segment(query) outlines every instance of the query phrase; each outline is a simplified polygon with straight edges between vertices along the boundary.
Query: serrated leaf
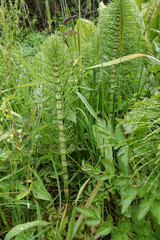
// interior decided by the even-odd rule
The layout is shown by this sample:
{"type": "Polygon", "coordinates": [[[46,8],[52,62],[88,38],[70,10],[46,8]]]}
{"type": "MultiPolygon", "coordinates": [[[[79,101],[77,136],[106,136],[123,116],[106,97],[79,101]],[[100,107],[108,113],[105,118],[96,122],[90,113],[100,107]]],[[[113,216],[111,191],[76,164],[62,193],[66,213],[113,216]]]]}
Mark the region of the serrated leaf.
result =
{"type": "Polygon", "coordinates": [[[94,237],[97,238],[99,238],[101,236],[106,236],[110,233],[111,233],[113,226],[113,220],[111,215],[108,215],[106,223],[99,227],[96,231],[96,233],[94,237]]]}
{"type": "Polygon", "coordinates": [[[120,230],[119,232],[115,232],[117,233],[113,235],[112,240],[130,240],[126,233],[122,233],[120,230]]]}
{"type": "Polygon", "coordinates": [[[114,149],[116,150],[120,147],[124,145],[125,141],[124,143],[125,139],[125,138],[121,129],[119,128],[121,127],[117,127],[115,130],[115,139],[117,142],[118,143],[114,145],[114,149]]]}
{"type": "Polygon", "coordinates": [[[122,213],[124,213],[128,208],[132,202],[135,198],[138,192],[139,191],[135,188],[137,187],[135,187],[131,185],[132,186],[128,186],[123,189],[122,194],[122,202],[121,200],[122,208],[122,213]]]}
{"type": "Polygon", "coordinates": [[[22,224],[20,224],[16,226],[9,231],[5,237],[5,239],[3,240],[9,240],[15,236],[16,236],[20,233],[21,233],[26,230],[33,227],[40,226],[46,226],[50,224],[52,223],[50,223],[45,221],[39,220],[35,221],[22,224]]]}
{"type": "Polygon", "coordinates": [[[121,164],[122,164],[126,171],[128,168],[128,152],[129,154],[128,146],[126,146],[128,147],[124,146],[120,148],[118,152],[118,156],[117,154],[120,165],[121,164]]]}
{"type": "Polygon", "coordinates": [[[104,175],[97,176],[97,179],[103,181],[111,178],[111,176],[107,173],[102,174],[104,175]]]}
{"type": "Polygon", "coordinates": [[[140,220],[145,217],[145,216],[148,212],[150,209],[152,205],[153,201],[152,199],[145,199],[141,201],[138,212],[137,217],[138,220],[140,220]]]}
{"type": "Polygon", "coordinates": [[[96,235],[95,233],[94,239],[97,238],[99,238],[101,236],[106,236],[111,233],[113,227],[108,225],[109,224],[105,224],[103,225],[96,230],[96,235]]]}
{"type": "Polygon", "coordinates": [[[101,220],[96,218],[89,218],[85,220],[85,223],[88,225],[95,226],[100,224],[101,222],[101,220]]]}
{"type": "Polygon", "coordinates": [[[111,164],[108,160],[102,159],[101,160],[101,161],[103,164],[105,168],[107,173],[108,173],[109,178],[113,177],[115,174],[115,168],[112,162],[111,164]]]}

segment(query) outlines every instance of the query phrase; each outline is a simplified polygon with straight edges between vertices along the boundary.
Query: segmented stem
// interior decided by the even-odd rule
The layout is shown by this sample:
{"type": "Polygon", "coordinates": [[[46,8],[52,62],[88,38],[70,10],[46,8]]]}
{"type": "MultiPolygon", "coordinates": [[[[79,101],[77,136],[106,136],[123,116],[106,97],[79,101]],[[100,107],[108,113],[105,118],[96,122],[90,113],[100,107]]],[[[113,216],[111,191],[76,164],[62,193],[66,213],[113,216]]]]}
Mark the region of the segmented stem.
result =
{"type": "Polygon", "coordinates": [[[56,103],[57,113],[58,127],[59,135],[60,153],[62,166],[63,172],[64,191],[65,195],[65,199],[68,200],[69,200],[69,195],[68,178],[67,164],[66,155],[66,145],[65,147],[66,140],[64,130],[63,116],[62,107],[62,100],[61,102],[62,97],[60,81],[58,81],[56,85],[56,103]]]}
{"type": "MultiPolygon", "coordinates": [[[[110,96],[109,103],[110,101],[109,108],[109,117],[112,122],[113,117],[114,107],[114,96],[115,84],[116,72],[116,68],[114,64],[111,69],[112,70],[110,82],[110,96]]],[[[115,59],[117,54],[118,42],[118,33],[116,29],[115,35],[114,46],[112,59],[115,59]]],[[[118,26],[118,23],[117,24],[118,26]]]]}
{"type": "MultiPolygon", "coordinates": [[[[118,45],[119,42],[120,52],[120,57],[123,50],[123,24],[124,26],[123,19],[124,21],[123,12],[123,0],[120,0],[120,11],[118,15],[117,16],[117,29],[121,29],[120,30],[120,34],[116,29],[115,33],[114,46],[112,59],[115,59],[117,55],[118,45]],[[118,34],[120,35],[119,37],[118,34]],[[120,40],[119,38],[120,37],[120,40]]],[[[111,78],[110,85],[111,83],[110,90],[110,99],[109,112],[109,116],[111,121],[113,120],[114,104],[114,96],[115,84],[116,72],[116,68],[114,64],[111,69],[112,69],[111,78]]]]}

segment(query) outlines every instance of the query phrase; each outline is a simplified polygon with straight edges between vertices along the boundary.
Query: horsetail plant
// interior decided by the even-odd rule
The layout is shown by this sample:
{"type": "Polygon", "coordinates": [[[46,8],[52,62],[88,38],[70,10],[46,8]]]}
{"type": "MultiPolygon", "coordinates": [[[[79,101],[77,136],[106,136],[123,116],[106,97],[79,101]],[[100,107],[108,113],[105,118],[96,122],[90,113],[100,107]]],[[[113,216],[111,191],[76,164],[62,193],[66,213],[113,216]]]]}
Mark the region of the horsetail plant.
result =
{"type": "Polygon", "coordinates": [[[109,119],[113,121],[114,116],[117,116],[118,112],[115,112],[116,107],[116,102],[120,102],[119,101],[122,97],[125,102],[129,98],[131,98],[137,89],[138,82],[140,81],[139,77],[141,70],[141,60],[136,61],[128,64],[129,63],[122,64],[118,66],[113,66],[108,68],[106,72],[103,68],[103,62],[104,62],[116,59],[132,53],[143,52],[142,45],[142,36],[141,17],[135,2],[131,0],[116,0],[111,2],[106,6],[101,4],[100,12],[97,25],[99,34],[101,36],[99,39],[99,60],[102,64],[102,68],[101,72],[102,78],[101,88],[102,96],[102,103],[104,104],[103,108],[108,114],[109,119]],[[108,97],[104,102],[104,96],[108,97]]]}
{"type": "Polygon", "coordinates": [[[53,144],[55,147],[55,152],[59,154],[61,161],[63,173],[65,199],[69,200],[68,174],[67,167],[67,144],[71,136],[71,128],[69,128],[69,124],[70,120],[74,114],[73,110],[74,94],[74,84],[73,73],[72,60],[70,56],[69,51],[67,47],[63,41],[57,36],[53,35],[46,40],[39,55],[37,65],[39,78],[40,78],[42,83],[43,95],[46,100],[44,104],[43,111],[45,112],[45,105],[47,102],[47,111],[51,117],[46,118],[49,125],[52,125],[52,132],[50,133],[52,138],[53,144]]]}

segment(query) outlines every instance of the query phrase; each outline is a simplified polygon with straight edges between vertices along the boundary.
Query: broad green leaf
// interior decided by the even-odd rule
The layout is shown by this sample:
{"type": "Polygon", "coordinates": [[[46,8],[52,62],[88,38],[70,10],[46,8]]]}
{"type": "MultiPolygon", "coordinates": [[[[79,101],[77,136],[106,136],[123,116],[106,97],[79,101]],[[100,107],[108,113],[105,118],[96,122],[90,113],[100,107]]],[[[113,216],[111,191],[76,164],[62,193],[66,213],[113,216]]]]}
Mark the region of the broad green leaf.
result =
{"type": "Polygon", "coordinates": [[[84,105],[85,105],[87,109],[93,117],[97,120],[98,118],[97,114],[95,112],[88,102],[87,101],[82,95],[81,93],[77,92],[77,94],[82,101],[84,105]]]}
{"type": "Polygon", "coordinates": [[[109,162],[108,160],[102,159],[101,160],[101,161],[103,164],[105,168],[106,172],[107,173],[108,173],[109,178],[112,178],[115,174],[115,168],[113,164],[114,163],[109,162]]]}
{"type": "Polygon", "coordinates": [[[111,178],[111,175],[107,173],[105,173],[99,176],[97,176],[97,179],[103,181],[111,178]]]}
{"type": "Polygon", "coordinates": [[[157,201],[153,203],[151,208],[151,212],[153,216],[157,221],[160,226],[160,201],[157,201]]]}
{"type": "Polygon", "coordinates": [[[117,156],[119,156],[123,155],[126,151],[127,149],[128,151],[128,147],[124,146],[125,147],[121,147],[118,152],[117,156]]]}
{"type": "Polygon", "coordinates": [[[101,223],[101,219],[95,218],[89,218],[85,220],[85,223],[88,225],[95,226],[100,224],[101,223]]]}
{"type": "Polygon", "coordinates": [[[130,239],[125,232],[118,231],[120,232],[115,232],[117,233],[113,235],[112,240],[130,240],[130,239]]]}
{"type": "Polygon", "coordinates": [[[23,192],[17,195],[17,199],[19,200],[23,198],[29,194],[32,189],[33,185],[33,183],[31,183],[28,191],[23,192]]]}
{"type": "Polygon", "coordinates": [[[30,222],[22,224],[20,224],[16,226],[9,231],[5,237],[5,239],[3,240],[9,240],[14,237],[26,230],[33,227],[40,226],[46,226],[52,223],[40,220],[38,220],[36,221],[30,222]]]}
{"type": "Polygon", "coordinates": [[[82,217],[87,217],[94,218],[96,216],[94,211],[95,210],[84,207],[78,207],[76,208],[78,212],[79,212],[84,216],[82,217]]]}
{"type": "Polygon", "coordinates": [[[95,26],[93,22],[89,20],[81,18],[80,17],[77,21],[75,28],[76,31],[79,32],[80,32],[80,36],[81,36],[83,42],[84,37],[85,39],[92,31],[94,27],[95,29],[95,26]]]}
{"type": "Polygon", "coordinates": [[[125,168],[126,172],[128,169],[128,155],[129,153],[128,146],[124,146],[120,148],[118,152],[118,153],[117,157],[118,155],[119,164],[122,164],[123,168],[125,168]]]}
{"type": "Polygon", "coordinates": [[[30,192],[31,191],[27,191],[23,192],[17,195],[17,199],[19,200],[27,196],[30,192]]]}
{"type": "Polygon", "coordinates": [[[106,236],[110,233],[111,233],[113,226],[113,220],[111,215],[108,215],[106,223],[105,223],[96,230],[95,238],[97,238],[101,236],[106,236]]]}
{"type": "Polygon", "coordinates": [[[119,147],[124,145],[124,142],[125,138],[122,131],[120,127],[116,127],[115,132],[115,138],[117,142],[117,143],[114,147],[114,148],[116,151],[119,147]]]}
{"type": "Polygon", "coordinates": [[[43,186],[40,182],[36,181],[34,183],[33,181],[34,193],[35,197],[38,199],[46,200],[50,201],[50,199],[48,195],[48,192],[45,191],[47,191],[44,186],[44,184],[43,186]]]}
{"type": "Polygon", "coordinates": [[[117,59],[111,60],[112,61],[102,63],[91,67],[85,69],[91,69],[105,67],[118,64],[126,61],[131,61],[129,60],[135,59],[141,57],[146,57],[150,59],[152,61],[157,62],[155,63],[160,64],[160,60],[157,59],[152,56],[144,54],[138,53],[137,54],[133,54],[122,57],[117,59]]]}
{"type": "Polygon", "coordinates": [[[123,189],[122,194],[122,202],[121,200],[122,208],[122,213],[124,213],[128,208],[132,202],[135,198],[138,192],[139,191],[135,188],[137,187],[135,187],[131,185],[132,186],[128,186],[123,189]]]}
{"type": "Polygon", "coordinates": [[[96,230],[96,235],[95,233],[94,239],[99,238],[101,236],[106,236],[111,233],[113,227],[108,225],[109,224],[105,224],[103,225],[96,230]]]}
{"type": "Polygon", "coordinates": [[[137,217],[138,220],[140,220],[145,217],[146,213],[147,214],[151,207],[153,202],[152,198],[150,199],[145,199],[141,201],[138,212],[137,217]]]}
{"type": "Polygon", "coordinates": [[[31,168],[30,168],[32,172],[33,172],[39,183],[39,187],[41,185],[40,189],[41,189],[43,193],[43,197],[45,195],[46,200],[48,200],[53,204],[54,204],[51,196],[47,190],[46,189],[42,181],[38,175],[36,171],[37,170],[35,170],[31,168]]]}
{"type": "Polygon", "coordinates": [[[12,133],[13,135],[13,130],[8,130],[8,131],[4,133],[4,134],[0,136],[0,141],[2,141],[8,138],[8,136],[9,138],[12,133]]]}

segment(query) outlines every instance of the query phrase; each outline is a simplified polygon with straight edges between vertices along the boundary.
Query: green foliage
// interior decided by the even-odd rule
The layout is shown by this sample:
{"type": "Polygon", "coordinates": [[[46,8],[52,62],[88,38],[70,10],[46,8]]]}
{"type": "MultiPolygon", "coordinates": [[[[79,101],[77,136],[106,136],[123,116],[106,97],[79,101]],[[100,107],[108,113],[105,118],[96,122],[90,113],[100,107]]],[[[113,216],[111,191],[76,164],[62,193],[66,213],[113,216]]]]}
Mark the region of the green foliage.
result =
{"type": "MultiPolygon", "coordinates": [[[[47,30],[43,32],[34,32],[30,29],[22,29],[21,18],[25,26],[28,11],[23,1],[1,1],[1,44],[0,59],[1,85],[0,124],[0,222],[1,228],[0,233],[4,239],[55,239],[59,240],[86,239],[123,239],[154,240],[159,238],[159,213],[160,209],[159,164],[160,147],[159,130],[160,109],[159,100],[159,71],[160,43],[158,35],[156,20],[159,16],[157,8],[159,1],[148,2],[148,8],[145,13],[144,5],[141,1],[125,0],[114,0],[105,5],[100,2],[98,11],[100,15],[93,21],[81,18],[80,0],[79,3],[79,18],[75,16],[71,17],[70,11],[65,2],[61,1],[62,13],[66,18],[57,32],[47,38],[47,30]],[[26,9],[25,17],[21,16],[26,9]],[[153,37],[152,32],[157,33],[153,37]]],[[[50,1],[43,1],[43,7],[46,3],[49,30],[52,31],[53,15],[52,5],[50,1]]],[[[89,1],[87,7],[94,10],[94,4],[89,1]]],[[[40,8],[40,1],[37,1],[37,7],[40,8]]]]}
{"type": "Polygon", "coordinates": [[[74,113],[73,104],[75,97],[74,93],[76,88],[74,88],[76,81],[73,70],[71,59],[66,45],[56,35],[49,38],[44,44],[42,48],[42,51],[37,62],[37,73],[39,78],[42,83],[42,89],[43,99],[47,98],[44,103],[47,102],[47,117],[45,117],[45,109],[42,105],[43,117],[48,125],[54,121],[55,124],[51,125],[51,138],[55,140],[55,149],[59,149],[63,169],[64,189],[65,194],[67,199],[69,198],[67,166],[66,156],[67,152],[66,148],[67,146],[67,141],[69,141],[69,138],[73,138],[71,127],[68,122],[72,122],[72,117],[74,113]],[[66,134],[67,128],[69,129],[70,135],[66,134]],[[57,138],[59,138],[59,142],[57,147],[57,138]],[[54,127],[53,131],[52,126],[54,127]],[[55,134],[53,135],[54,130],[55,134]]]}
{"type": "Polygon", "coordinates": [[[159,29],[160,23],[159,12],[160,14],[160,2],[159,0],[157,1],[150,1],[148,5],[148,7],[144,15],[144,20],[145,24],[144,35],[148,36],[149,39],[153,40],[157,35],[156,31],[154,30],[159,29]]]}
{"type": "MultiPolygon", "coordinates": [[[[20,32],[21,28],[19,26],[22,24],[23,27],[23,24],[20,19],[20,18],[23,14],[23,19],[24,21],[27,17],[27,10],[25,4],[26,3],[22,0],[18,0],[14,1],[14,2],[10,0],[7,2],[6,0],[2,0],[1,3],[1,9],[0,22],[0,26],[2,30],[3,41],[4,43],[7,47],[7,49],[11,48],[11,45],[15,43],[14,42],[17,36],[20,32]]],[[[2,42],[2,39],[1,40],[2,42]]]]}
{"type": "Polygon", "coordinates": [[[127,139],[130,145],[130,149],[132,149],[133,154],[130,160],[133,164],[134,176],[137,176],[142,185],[143,184],[147,186],[148,190],[154,192],[158,186],[159,178],[159,138],[159,123],[158,125],[159,117],[159,100],[157,97],[153,97],[150,99],[146,99],[142,102],[137,102],[133,107],[131,112],[126,115],[126,119],[124,125],[123,125],[127,134],[131,134],[131,138],[127,139]]]}
{"type": "MultiPolygon", "coordinates": [[[[108,6],[103,6],[100,10],[100,14],[98,24],[98,31],[100,36],[99,39],[99,61],[103,67],[103,62],[112,60],[113,59],[125,56],[126,55],[143,51],[142,40],[142,22],[141,18],[136,16],[140,15],[136,5],[134,1],[112,1],[108,6]]],[[[101,87],[102,89],[102,97],[106,96],[108,100],[105,104],[102,98],[102,104],[107,106],[102,106],[111,118],[111,120],[113,116],[121,116],[121,110],[118,112],[116,111],[117,107],[117,102],[120,96],[122,97],[123,101],[127,100],[137,93],[138,88],[141,84],[142,79],[140,74],[142,65],[141,60],[137,60],[127,63],[122,63],[118,66],[113,66],[106,71],[102,69],[101,78],[103,82],[101,87]],[[108,108],[107,102],[109,102],[109,106],[108,108]]]]}
{"type": "Polygon", "coordinates": [[[5,238],[5,240],[9,240],[23,231],[25,231],[30,228],[37,226],[46,226],[50,224],[51,223],[46,223],[48,222],[37,220],[39,221],[30,222],[23,224],[18,225],[10,230],[7,234],[5,238]]]}

